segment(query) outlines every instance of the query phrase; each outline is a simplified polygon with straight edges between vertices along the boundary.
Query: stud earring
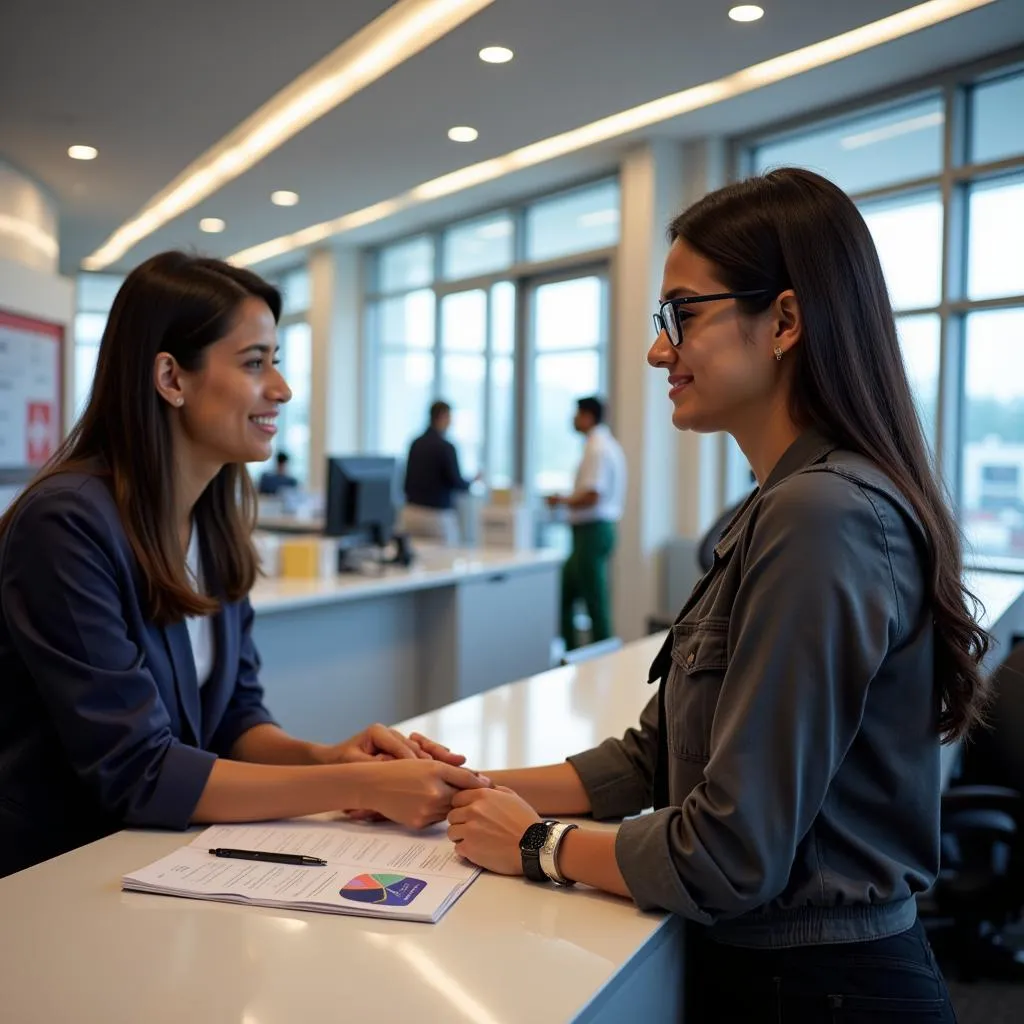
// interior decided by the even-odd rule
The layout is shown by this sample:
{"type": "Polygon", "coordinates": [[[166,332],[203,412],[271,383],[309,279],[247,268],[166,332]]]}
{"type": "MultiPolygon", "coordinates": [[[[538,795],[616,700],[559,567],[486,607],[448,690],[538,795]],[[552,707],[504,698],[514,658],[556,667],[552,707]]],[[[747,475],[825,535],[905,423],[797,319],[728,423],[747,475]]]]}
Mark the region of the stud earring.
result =
{"type": "MultiPolygon", "coordinates": [[[[175,401],[175,406],[180,407],[183,405],[184,399],[181,397],[177,397],[175,401]]],[[[779,355],[778,358],[782,358],[779,355]]]]}
{"type": "Polygon", "coordinates": [[[781,362],[783,355],[783,349],[779,346],[774,347],[774,355],[777,362],[781,362]]]}

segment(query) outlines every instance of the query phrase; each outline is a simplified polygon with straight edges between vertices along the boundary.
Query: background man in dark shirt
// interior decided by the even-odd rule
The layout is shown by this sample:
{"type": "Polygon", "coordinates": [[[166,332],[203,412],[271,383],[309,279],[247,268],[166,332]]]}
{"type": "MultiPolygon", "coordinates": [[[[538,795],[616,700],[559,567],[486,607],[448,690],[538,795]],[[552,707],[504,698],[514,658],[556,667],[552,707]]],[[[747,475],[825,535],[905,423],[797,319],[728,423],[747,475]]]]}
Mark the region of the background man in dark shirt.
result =
{"type": "Polygon", "coordinates": [[[408,455],[404,487],[407,504],[403,514],[403,523],[406,531],[415,535],[434,537],[454,544],[458,538],[458,523],[454,508],[454,493],[468,491],[472,482],[462,477],[455,447],[445,436],[451,421],[451,406],[443,401],[435,401],[430,408],[430,423],[426,431],[413,441],[408,455]]]}
{"type": "Polygon", "coordinates": [[[260,477],[258,489],[261,495],[275,495],[284,488],[294,488],[298,486],[298,482],[296,478],[288,473],[288,465],[291,458],[283,451],[276,454],[276,472],[264,472],[260,477]]]}

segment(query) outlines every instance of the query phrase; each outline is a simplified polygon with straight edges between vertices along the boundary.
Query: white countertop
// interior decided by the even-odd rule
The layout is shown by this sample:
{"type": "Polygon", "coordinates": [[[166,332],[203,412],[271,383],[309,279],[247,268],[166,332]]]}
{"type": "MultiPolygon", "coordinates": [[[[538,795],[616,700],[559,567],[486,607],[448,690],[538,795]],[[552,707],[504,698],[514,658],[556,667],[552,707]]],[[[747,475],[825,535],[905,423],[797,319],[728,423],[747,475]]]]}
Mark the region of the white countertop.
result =
{"type": "MultiPolygon", "coordinates": [[[[980,617],[981,624],[986,628],[991,628],[993,624],[1003,617],[1013,604],[1021,600],[1024,589],[1024,574],[1016,574],[974,569],[964,572],[964,579],[968,588],[982,603],[983,611],[980,617]]],[[[1024,610],[1020,614],[1024,619],[1024,610]]]]}
{"type": "Polygon", "coordinates": [[[517,551],[499,548],[447,548],[418,543],[414,547],[415,559],[411,567],[385,566],[371,574],[349,573],[318,578],[260,578],[251,592],[251,601],[258,615],[320,604],[354,600],[443,586],[466,580],[527,571],[561,563],[562,555],[550,550],[517,551]]]}
{"type": "MultiPolygon", "coordinates": [[[[563,891],[485,873],[436,926],[244,907],[119,891],[121,875],[155,860],[186,841],[182,834],[123,832],[0,881],[0,1017],[11,1024],[139,1024],[290,1024],[300,1020],[441,1021],[474,1024],[560,1024],[579,1014],[635,956],[665,935],[665,917],[641,914],[627,901],[583,889],[563,891]]],[[[632,725],[653,691],[646,683],[647,669],[663,638],[656,635],[626,646],[619,652],[502,687],[400,725],[425,732],[468,755],[472,767],[495,769],[558,761],[632,725]]],[[[971,583],[988,608],[987,624],[1021,599],[1024,579],[987,573],[972,575],[971,583]]]]}
{"type": "MultiPolygon", "coordinates": [[[[662,927],[663,917],[642,914],[628,901],[586,890],[561,891],[484,873],[437,925],[281,911],[119,891],[123,873],[150,863],[186,841],[180,833],[124,832],[0,881],[0,1018],[11,1024],[184,1024],[289,1024],[304,1020],[459,1022],[463,1024],[560,1024],[573,1018],[662,927]]],[[[662,639],[654,636],[590,663],[559,669],[473,697],[403,725],[426,731],[470,756],[473,765],[492,768],[557,761],[633,724],[652,690],[645,684],[647,668],[662,639]]]]}

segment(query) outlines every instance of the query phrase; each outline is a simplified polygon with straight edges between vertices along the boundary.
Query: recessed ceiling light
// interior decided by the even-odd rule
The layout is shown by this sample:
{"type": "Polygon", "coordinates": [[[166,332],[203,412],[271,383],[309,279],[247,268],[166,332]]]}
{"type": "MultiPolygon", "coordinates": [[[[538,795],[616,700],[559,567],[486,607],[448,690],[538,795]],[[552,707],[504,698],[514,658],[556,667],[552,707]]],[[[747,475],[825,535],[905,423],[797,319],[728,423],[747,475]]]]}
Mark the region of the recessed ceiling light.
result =
{"type": "Polygon", "coordinates": [[[741,69],[716,80],[705,82],[483,161],[469,165],[426,182],[390,199],[258,244],[233,254],[229,259],[237,265],[251,266],[381,221],[418,204],[444,197],[631,133],[799,75],[950,20],[959,15],[989,6],[996,0],[929,0],[916,6],[840,34],[741,69]]]}
{"type": "Polygon", "coordinates": [[[762,18],[764,14],[764,10],[760,6],[754,5],[739,5],[730,9],[728,13],[730,19],[739,22],[753,22],[762,18]]]}
{"type": "Polygon", "coordinates": [[[220,233],[224,231],[226,227],[226,223],[223,219],[211,217],[201,218],[199,225],[200,230],[206,233],[220,233]]]}
{"type": "Polygon", "coordinates": [[[289,207],[297,205],[299,201],[299,196],[296,192],[288,190],[277,190],[272,193],[271,198],[271,202],[275,205],[283,207],[289,207]]]}
{"type": "Polygon", "coordinates": [[[479,50],[479,58],[486,63],[495,64],[501,64],[509,62],[513,59],[514,55],[513,51],[507,47],[499,46],[489,46],[479,50]]]}
{"type": "Polygon", "coordinates": [[[95,147],[83,145],[71,145],[67,151],[68,155],[71,159],[83,161],[90,161],[95,159],[98,155],[98,151],[95,147]]]}
{"type": "Polygon", "coordinates": [[[471,142],[477,140],[479,133],[475,128],[468,126],[455,126],[448,131],[448,138],[453,141],[458,142],[471,142]]]}

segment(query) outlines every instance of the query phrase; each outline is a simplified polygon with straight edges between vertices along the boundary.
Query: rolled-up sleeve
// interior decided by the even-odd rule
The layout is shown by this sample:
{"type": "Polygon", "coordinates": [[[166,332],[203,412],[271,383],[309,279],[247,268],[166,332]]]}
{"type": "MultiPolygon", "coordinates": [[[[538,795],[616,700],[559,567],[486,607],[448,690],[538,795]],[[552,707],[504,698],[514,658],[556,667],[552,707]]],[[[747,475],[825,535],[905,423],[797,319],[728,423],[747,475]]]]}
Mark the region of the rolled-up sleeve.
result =
{"type": "Polygon", "coordinates": [[[252,635],[254,612],[249,599],[245,597],[240,605],[240,648],[238,672],[234,689],[226,710],[210,742],[211,749],[221,756],[231,756],[234,745],[247,731],[261,724],[277,724],[265,706],[263,688],[259,681],[260,659],[252,635]]]}
{"type": "Polygon", "coordinates": [[[744,572],[730,618],[728,662],[712,724],[710,754],[702,780],[678,805],[623,823],[616,840],[616,860],[639,907],[668,910],[706,924],[740,915],[769,902],[785,889],[799,844],[821,809],[829,783],[857,733],[869,685],[903,628],[883,521],[906,531],[893,507],[853,482],[828,472],[794,476],[765,495],[744,558],[744,572]]]}
{"type": "Polygon", "coordinates": [[[653,784],[657,755],[659,715],[657,694],[645,707],[638,727],[628,730],[621,739],[608,739],[597,747],[569,757],[568,761],[577,772],[589,797],[593,817],[600,820],[615,819],[638,813],[652,804],[653,784]]]}
{"type": "Polygon", "coordinates": [[[71,767],[105,811],[128,825],[180,828],[188,826],[217,755],[182,743],[172,734],[169,716],[150,671],[143,664],[143,653],[129,635],[113,556],[114,542],[105,523],[82,488],[49,492],[30,498],[17,516],[7,543],[0,587],[0,600],[13,643],[31,675],[71,767]]]}

